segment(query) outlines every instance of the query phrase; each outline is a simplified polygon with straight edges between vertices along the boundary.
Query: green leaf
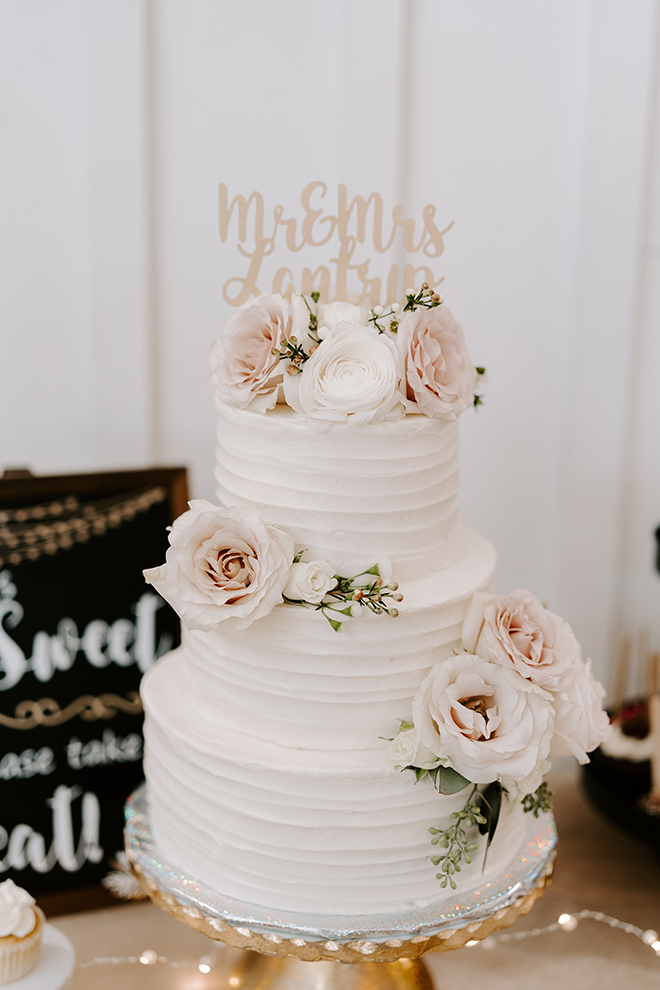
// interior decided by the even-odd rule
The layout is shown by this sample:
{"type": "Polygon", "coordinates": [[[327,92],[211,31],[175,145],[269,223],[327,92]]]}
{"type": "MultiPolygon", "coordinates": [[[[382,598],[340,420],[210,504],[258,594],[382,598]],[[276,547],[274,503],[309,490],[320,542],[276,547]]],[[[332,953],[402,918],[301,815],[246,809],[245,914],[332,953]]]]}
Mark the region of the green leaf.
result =
{"type": "Polygon", "coordinates": [[[427,775],[428,771],[424,769],[410,766],[408,769],[412,769],[414,771],[416,779],[416,783],[420,781],[423,777],[427,775]]]}
{"type": "Polygon", "coordinates": [[[373,574],[380,577],[380,572],[379,567],[377,562],[370,568],[360,573],[363,574],[373,574]]]}
{"type": "Polygon", "coordinates": [[[496,781],[487,786],[483,792],[478,794],[476,803],[479,807],[486,821],[478,825],[480,834],[488,836],[485,850],[483,868],[485,868],[488,851],[496,831],[500,815],[502,800],[502,785],[496,781]]]}
{"type": "Polygon", "coordinates": [[[477,366],[475,370],[479,376],[484,375],[486,372],[486,368],[477,366]]]}
{"type": "Polygon", "coordinates": [[[441,767],[436,768],[435,775],[435,785],[440,794],[449,795],[459,792],[464,789],[471,782],[451,767],[441,767]]]}
{"type": "Polygon", "coordinates": [[[408,731],[414,728],[414,723],[403,719],[399,719],[400,726],[399,731],[400,732],[408,731]]]}
{"type": "Polygon", "coordinates": [[[301,561],[301,559],[305,552],[307,552],[305,548],[296,554],[293,559],[293,563],[297,563],[301,561]]]}

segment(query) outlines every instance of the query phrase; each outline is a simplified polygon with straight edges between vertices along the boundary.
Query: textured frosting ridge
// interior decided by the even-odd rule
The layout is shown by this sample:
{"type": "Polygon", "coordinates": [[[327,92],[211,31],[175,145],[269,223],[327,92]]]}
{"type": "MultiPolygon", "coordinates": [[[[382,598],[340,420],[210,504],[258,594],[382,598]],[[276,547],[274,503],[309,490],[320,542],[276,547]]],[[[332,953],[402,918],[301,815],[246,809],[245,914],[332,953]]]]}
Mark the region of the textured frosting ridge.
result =
{"type": "Polygon", "coordinates": [[[279,405],[265,416],[232,407],[215,398],[218,417],[216,474],[218,501],[224,505],[240,504],[262,511],[271,523],[288,531],[299,546],[309,549],[308,559],[328,559],[340,573],[355,573],[382,558],[390,558],[399,580],[432,574],[448,563],[451,539],[459,530],[458,424],[412,414],[397,422],[370,423],[361,428],[337,422],[321,432],[299,418],[288,406],[279,405]]]}
{"type": "MultiPolygon", "coordinates": [[[[181,648],[157,663],[143,680],[147,774],[152,829],[164,857],[229,897],[276,908],[355,915],[421,905],[446,897],[435,875],[428,827],[447,828],[467,795],[440,796],[427,778],[416,785],[413,774],[392,768],[386,739],[396,735],[399,718],[410,718],[412,699],[430,669],[460,646],[462,624],[474,591],[492,588],[496,553],[485,539],[461,527],[458,511],[458,424],[418,415],[356,427],[337,422],[321,432],[282,405],[263,415],[225,405],[218,397],[217,476],[219,503],[256,509],[268,522],[287,531],[309,559],[328,560],[339,573],[350,575],[389,557],[403,597],[397,618],[368,614],[348,621],[337,634],[317,611],[283,604],[242,630],[229,618],[213,631],[185,630],[181,648]]],[[[522,830],[521,806],[506,803],[483,876],[481,849],[457,877],[459,891],[502,871],[518,846],[522,830]]]]}

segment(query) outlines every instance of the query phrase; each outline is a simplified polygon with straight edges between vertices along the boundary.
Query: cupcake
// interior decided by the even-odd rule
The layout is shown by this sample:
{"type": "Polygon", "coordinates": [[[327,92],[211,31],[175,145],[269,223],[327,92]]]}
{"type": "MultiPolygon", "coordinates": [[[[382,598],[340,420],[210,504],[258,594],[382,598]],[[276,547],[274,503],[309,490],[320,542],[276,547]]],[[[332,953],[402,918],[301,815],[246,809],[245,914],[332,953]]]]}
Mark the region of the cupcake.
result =
{"type": "Polygon", "coordinates": [[[35,904],[35,900],[23,889],[15,885],[11,879],[0,883],[0,986],[20,979],[33,969],[39,956],[44,918],[43,913],[35,904]]]}

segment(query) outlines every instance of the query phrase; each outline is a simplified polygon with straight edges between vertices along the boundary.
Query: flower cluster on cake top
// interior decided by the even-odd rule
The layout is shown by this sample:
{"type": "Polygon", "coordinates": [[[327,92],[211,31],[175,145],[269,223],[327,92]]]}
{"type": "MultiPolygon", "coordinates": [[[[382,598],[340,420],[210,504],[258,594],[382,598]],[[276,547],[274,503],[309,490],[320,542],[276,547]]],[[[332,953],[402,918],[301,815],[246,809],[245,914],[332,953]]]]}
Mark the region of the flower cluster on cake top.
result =
{"type": "Polygon", "coordinates": [[[487,591],[474,593],[462,629],[461,652],[433,667],[412,700],[412,721],[401,720],[399,733],[390,743],[390,756],[395,766],[414,772],[417,780],[430,776],[440,793],[455,793],[472,785],[464,807],[455,816],[456,822],[447,830],[432,829],[433,841],[447,851],[433,859],[443,886],[455,886],[452,877],[476,846],[466,831],[476,825],[491,841],[496,829],[503,794],[533,813],[549,809],[551,794],[542,780],[550,765],[547,758],[572,755],[581,763],[589,762],[588,753],[601,744],[610,732],[609,719],[601,705],[606,691],[593,677],[590,660],[583,663],[578,643],[568,623],[550,611],[530,592],[518,589],[503,597],[487,591]]]}
{"type": "Polygon", "coordinates": [[[412,412],[451,421],[466,409],[481,402],[474,388],[484,369],[475,367],[468,355],[462,328],[439,296],[424,283],[420,290],[409,290],[402,304],[395,303],[386,310],[379,306],[369,310],[347,302],[320,303],[317,292],[308,297],[293,294],[290,302],[279,294],[263,295],[244,304],[228,322],[213,348],[211,358],[214,386],[227,404],[264,413],[283,401],[300,416],[323,423],[344,422],[356,425],[397,419],[412,412]]]}
{"type": "Polygon", "coordinates": [[[403,599],[396,583],[391,581],[392,569],[389,560],[382,560],[356,575],[339,576],[328,561],[303,561],[304,550],[296,553],[293,538],[281,528],[269,524],[254,510],[237,506],[222,508],[204,500],[192,500],[187,511],[177,518],[170,530],[165,564],[143,571],[146,580],[174,607],[186,628],[208,631],[231,619],[236,627],[244,628],[282,604],[313,608],[324,616],[335,631],[340,631],[344,622],[368,612],[398,617],[397,603],[403,599]]]}

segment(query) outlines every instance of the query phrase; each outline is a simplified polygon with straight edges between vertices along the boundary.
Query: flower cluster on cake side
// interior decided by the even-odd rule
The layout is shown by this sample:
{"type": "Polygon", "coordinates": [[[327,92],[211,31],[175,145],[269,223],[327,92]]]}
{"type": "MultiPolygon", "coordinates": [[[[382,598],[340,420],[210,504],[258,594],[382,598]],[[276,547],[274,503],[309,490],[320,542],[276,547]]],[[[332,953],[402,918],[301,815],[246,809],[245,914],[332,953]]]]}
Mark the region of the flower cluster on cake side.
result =
{"type": "Polygon", "coordinates": [[[520,589],[503,596],[488,592],[474,593],[462,629],[461,651],[433,667],[414,697],[411,720],[400,720],[399,732],[390,742],[390,757],[397,768],[414,772],[417,782],[428,776],[440,793],[451,794],[469,788],[468,798],[449,829],[431,829],[433,843],[445,850],[433,858],[442,887],[455,887],[454,876],[478,846],[469,832],[476,827],[487,836],[486,852],[496,831],[503,796],[535,814],[551,808],[551,793],[542,779],[550,767],[548,757],[574,755],[581,764],[589,761],[588,754],[610,734],[609,717],[602,707],[605,690],[593,677],[590,660],[582,662],[580,647],[568,623],[544,607],[532,593],[520,589]]]}
{"type": "Polygon", "coordinates": [[[211,354],[213,383],[222,399],[231,405],[264,413],[285,402],[297,415],[327,428],[335,421],[357,425],[396,420],[411,412],[453,421],[464,410],[482,401],[475,393],[478,378],[485,372],[470,361],[461,326],[439,296],[425,282],[419,290],[407,290],[403,304],[395,303],[386,310],[379,306],[369,310],[347,302],[320,303],[317,292],[308,297],[293,294],[290,302],[279,294],[263,295],[243,305],[227,323],[211,354]]]}
{"type": "Polygon", "coordinates": [[[171,528],[165,565],[143,571],[145,579],[175,608],[186,628],[208,631],[230,619],[237,628],[244,628],[283,604],[315,609],[325,617],[335,631],[340,631],[344,622],[368,612],[377,615],[399,616],[396,604],[404,599],[392,577],[390,560],[383,559],[355,576],[336,575],[331,564],[323,560],[304,561],[305,550],[295,551],[294,540],[284,530],[269,524],[256,511],[237,506],[221,508],[205,500],[191,500],[189,509],[176,520],[171,528]]]}

